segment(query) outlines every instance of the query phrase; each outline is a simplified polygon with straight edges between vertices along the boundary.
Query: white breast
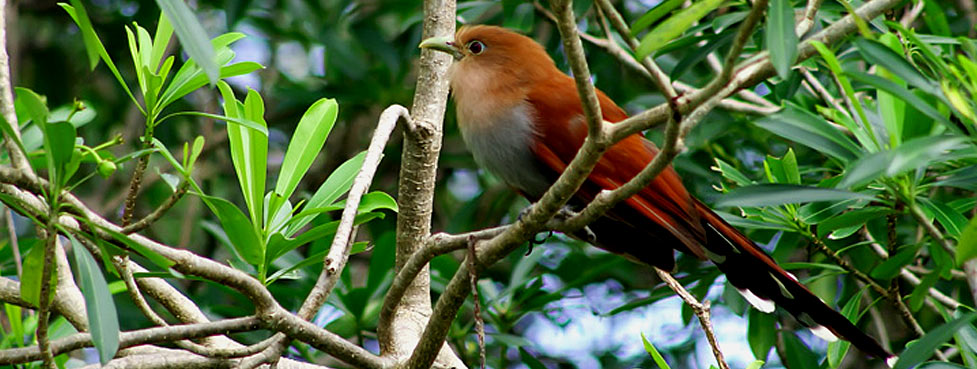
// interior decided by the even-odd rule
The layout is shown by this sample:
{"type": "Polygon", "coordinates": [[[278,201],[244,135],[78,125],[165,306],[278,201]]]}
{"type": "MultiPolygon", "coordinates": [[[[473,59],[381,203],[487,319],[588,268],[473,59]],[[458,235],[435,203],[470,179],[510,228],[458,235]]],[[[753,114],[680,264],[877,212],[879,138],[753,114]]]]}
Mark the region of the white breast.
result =
{"type": "Polygon", "coordinates": [[[496,110],[496,115],[485,118],[492,121],[479,121],[473,117],[484,117],[488,114],[468,114],[460,108],[458,112],[459,124],[464,141],[480,166],[497,176],[509,185],[518,189],[528,196],[538,198],[548,189],[551,184],[543,174],[541,165],[532,153],[533,141],[536,135],[532,117],[534,113],[528,104],[522,103],[511,108],[496,110]]]}

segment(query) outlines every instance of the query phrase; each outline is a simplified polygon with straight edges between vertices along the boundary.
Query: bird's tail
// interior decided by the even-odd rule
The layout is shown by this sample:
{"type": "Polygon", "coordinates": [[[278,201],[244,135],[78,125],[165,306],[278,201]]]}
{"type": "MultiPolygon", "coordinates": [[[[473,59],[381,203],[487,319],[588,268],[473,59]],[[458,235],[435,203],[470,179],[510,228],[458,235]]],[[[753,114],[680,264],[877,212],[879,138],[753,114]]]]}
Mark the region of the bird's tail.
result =
{"type": "Polygon", "coordinates": [[[857,348],[870,355],[890,361],[894,356],[879,345],[877,341],[863,332],[842,315],[830,307],[801,283],[791,274],[776,264],[773,259],[748,238],[726,222],[710,209],[697,200],[695,205],[706,229],[707,237],[706,254],[727,277],[730,282],[754,307],[769,314],[778,305],[794,316],[820,337],[831,340],[839,337],[850,342],[857,348]]]}

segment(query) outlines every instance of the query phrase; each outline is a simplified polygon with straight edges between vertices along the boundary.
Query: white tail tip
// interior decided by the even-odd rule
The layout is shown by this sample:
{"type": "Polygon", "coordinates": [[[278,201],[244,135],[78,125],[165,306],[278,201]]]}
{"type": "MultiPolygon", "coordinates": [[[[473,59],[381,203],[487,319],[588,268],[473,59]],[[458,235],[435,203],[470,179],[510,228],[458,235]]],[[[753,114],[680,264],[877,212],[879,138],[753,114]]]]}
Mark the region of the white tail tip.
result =
{"type": "Polygon", "coordinates": [[[826,341],[830,342],[834,342],[838,340],[838,337],[828,329],[821,325],[817,325],[810,328],[809,329],[814,335],[819,337],[826,341]]]}
{"type": "Polygon", "coordinates": [[[897,361],[898,361],[898,357],[896,356],[891,356],[885,360],[888,367],[893,368],[897,361]]]}
{"type": "Polygon", "coordinates": [[[772,313],[775,309],[775,305],[773,301],[766,299],[761,298],[750,291],[745,289],[741,289],[737,288],[737,290],[749,303],[760,311],[766,313],[772,313]]]}

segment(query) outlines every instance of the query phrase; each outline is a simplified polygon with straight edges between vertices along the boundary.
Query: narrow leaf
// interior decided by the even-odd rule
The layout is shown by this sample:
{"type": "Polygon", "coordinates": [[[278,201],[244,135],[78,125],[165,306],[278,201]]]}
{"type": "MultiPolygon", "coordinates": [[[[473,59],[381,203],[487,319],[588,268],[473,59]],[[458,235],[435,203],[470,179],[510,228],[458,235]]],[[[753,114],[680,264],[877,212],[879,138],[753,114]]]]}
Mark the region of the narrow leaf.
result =
{"type": "Polygon", "coordinates": [[[219,77],[219,68],[215,60],[214,51],[202,26],[183,0],[155,0],[171,23],[176,34],[188,55],[200,66],[208,77],[211,85],[216,84],[219,77]]]}
{"type": "Polygon", "coordinates": [[[796,59],[797,51],[798,38],[795,32],[794,17],[794,11],[792,6],[790,0],[771,0],[769,9],[765,35],[766,47],[770,54],[770,60],[776,70],[779,77],[783,79],[787,78],[790,68],[796,59]]]}
{"type": "Polygon", "coordinates": [[[334,99],[323,99],[317,101],[304,113],[293,134],[284,158],[275,190],[277,194],[286,199],[290,198],[293,192],[322,148],[335,122],[338,112],[338,105],[334,99]]]}
{"type": "MultiPolygon", "coordinates": [[[[34,243],[24,258],[23,267],[25,271],[31,271],[22,274],[20,284],[20,294],[23,299],[34,306],[39,306],[41,285],[41,272],[43,268],[45,242],[41,240],[34,243]]],[[[51,273],[51,291],[53,291],[55,284],[55,278],[56,273],[51,273]]]]}
{"type": "Polygon", "coordinates": [[[976,257],[977,257],[977,216],[970,219],[960,236],[956,251],[956,262],[958,266],[961,266],[968,261],[976,257]]]}
{"type": "Polygon", "coordinates": [[[792,104],[788,103],[787,108],[780,112],[753,122],[757,125],[777,135],[804,145],[845,162],[855,159],[857,154],[862,151],[858,146],[836,128],[822,118],[792,104]]]}
{"type": "Polygon", "coordinates": [[[265,252],[264,246],[250,221],[238,207],[228,201],[221,198],[209,196],[201,194],[197,194],[217,216],[222,226],[234,249],[233,250],[241,259],[253,265],[261,265],[264,260],[265,252]]]}
{"type": "Polygon", "coordinates": [[[882,44],[877,41],[862,38],[858,38],[853,41],[859,51],[868,63],[872,64],[883,65],[890,71],[912,85],[935,96],[940,96],[940,89],[938,85],[925,77],[914,67],[900,55],[896,54],[893,50],[882,44]]]}
{"type": "Polygon", "coordinates": [[[773,206],[785,204],[825,201],[838,201],[854,199],[871,200],[875,197],[865,194],[834,189],[781,184],[761,184],[734,189],[720,198],[716,205],[717,207],[736,206],[754,207],[765,206],[773,206]]]}
{"type": "Polygon", "coordinates": [[[637,59],[643,59],[672,40],[681,35],[695,23],[720,5],[723,0],[702,0],[679,12],[665,20],[648,33],[641,41],[636,51],[637,59]]]}
{"type": "Polygon", "coordinates": [[[898,360],[893,367],[893,369],[909,369],[929,358],[938,347],[947,341],[962,327],[968,325],[977,317],[977,313],[971,312],[931,330],[925,335],[914,343],[906,348],[899,356],[898,360]]]}
{"type": "Polygon", "coordinates": [[[642,342],[645,349],[652,357],[655,362],[660,369],[670,369],[670,367],[652,343],[648,341],[643,333],[641,333],[642,342]]]}
{"type": "Polygon", "coordinates": [[[106,281],[96,261],[78,241],[73,236],[68,235],[72,242],[77,271],[77,277],[85,302],[93,343],[99,354],[100,362],[104,365],[115,356],[119,345],[119,325],[117,311],[106,281]]]}

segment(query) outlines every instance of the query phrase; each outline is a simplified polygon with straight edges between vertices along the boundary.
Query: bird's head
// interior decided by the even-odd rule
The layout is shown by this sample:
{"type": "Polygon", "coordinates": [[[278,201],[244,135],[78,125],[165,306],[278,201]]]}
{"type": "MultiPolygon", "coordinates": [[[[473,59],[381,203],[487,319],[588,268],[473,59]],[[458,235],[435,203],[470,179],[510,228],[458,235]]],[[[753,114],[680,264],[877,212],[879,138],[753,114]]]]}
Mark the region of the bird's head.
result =
{"type": "Polygon", "coordinates": [[[455,60],[450,73],[452,87],[457,98],[470,92],[482,95],[486,93],[509,93],[519,90],[541,78],[545,78],[550,73],[560,73],[552,60],[540,44],[530,38],[507,29],[495,26],[476,25],[461,27],[453,37],[435,37],[424,40],[418,47],[444,52],[453,56],[455,60]]]}

